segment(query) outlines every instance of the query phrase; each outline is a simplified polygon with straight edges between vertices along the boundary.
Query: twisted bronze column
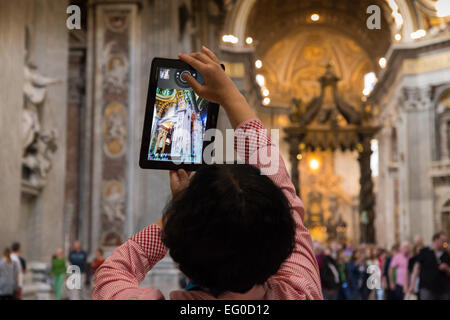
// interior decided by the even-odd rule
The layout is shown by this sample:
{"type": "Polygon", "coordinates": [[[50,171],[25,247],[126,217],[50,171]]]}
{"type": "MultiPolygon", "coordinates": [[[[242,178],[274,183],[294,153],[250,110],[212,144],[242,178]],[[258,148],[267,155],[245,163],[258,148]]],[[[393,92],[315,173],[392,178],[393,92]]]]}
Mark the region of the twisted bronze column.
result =
{"type": "Polygon", "coordinates": [[[360,243],[375,243],[375,233],[374,222],[375,214],[374,210],[375,202],[375,197],[373,189],[372,173],[371,170],[370,161],[372,152],[370,142],[370,137],[364,136],[358,148],[359,155],[358,159],[360,166],[360,193],[359,197],[360,229],[361,230],[360,239],[360,243]]]}

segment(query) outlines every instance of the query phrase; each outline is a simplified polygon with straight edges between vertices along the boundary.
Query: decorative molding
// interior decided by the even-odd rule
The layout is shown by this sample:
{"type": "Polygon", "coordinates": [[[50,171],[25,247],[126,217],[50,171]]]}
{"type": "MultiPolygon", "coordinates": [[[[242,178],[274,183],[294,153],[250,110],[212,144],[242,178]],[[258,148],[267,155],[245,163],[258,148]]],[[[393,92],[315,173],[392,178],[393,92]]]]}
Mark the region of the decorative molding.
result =
{"type": "Polygon", "coordinates": [[[399,98],[399,104],[404,110],[408,112],[415,111],[423,111],[428,110],[432,108],[432,87],[401,87],[401,95],[399,98]]]}
{"type": "Polygon", "coordinates": [[[450,50],[450,36],[449,36],[427,41],[421,41],[416,43],[402,44],[393,44],[386,55],[386,59],[388,60],[387,67],[381,70],[380,74],[378,76],[378,81],[369,97],[368,101],[378,105],[382,99],[392,88],[397,79],[403,75],[402,71],[404,66],[403,62],[408,59],[418,59],[427,54],[431,55],[431,53],[443,50],[450,50]]]}

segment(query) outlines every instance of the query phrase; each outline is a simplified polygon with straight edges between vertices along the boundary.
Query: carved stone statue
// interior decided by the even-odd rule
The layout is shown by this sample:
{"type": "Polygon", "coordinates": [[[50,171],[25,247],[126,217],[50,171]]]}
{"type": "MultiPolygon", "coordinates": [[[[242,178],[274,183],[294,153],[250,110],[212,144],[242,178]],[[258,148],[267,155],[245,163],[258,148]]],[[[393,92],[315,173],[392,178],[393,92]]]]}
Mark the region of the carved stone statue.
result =
{"type": "Polygon", "coordinates": [[[38,185],[41,179],[46,177],[46,175],[51,168],[51,155],[57,148],[56,141],[57,137],[57,133],[54,129],[49,132],[45,132],[41,127],[39,116],[42,106],[46,96],[47,86],[60,82],[61,80],[50,78],[39,74],[36,67],[32,64],[26,61],[24,68],[24,84],[23,88],[24,96],[24,106],[22,114],[22,143],[24,175],[24,179],[33,184],[38,185]]]}
{"type": "Polygon", "coordinates": [[[107,117],[107,121],[108,133],[106,137],[107,141],[111,141],[118,140],[122,146],[125,142],[126,134],[127,132],[123,117],[119,113],[117,109],[114,109],[111,114],[107,117]]]}
{"type": "Polygon", "coordinates": [[[114,184],[111,184],[107,195],[106,193],[102,204],[103,208],[103,212],[110,222],[116,219],[123,221],[125,218],[123,211],[125,199],[123,194],[118,186],[114,184]]]}
{"type": "Polygon", "coordinates": [[[28,153],[24,156],[23,160],[23,164],[25,168],[29,171],[27,178],[28,182],[34,185],[38,185],[42,182],[41,180],[47,178],[47,173],[51,170],[52,166],[52,155],[57,149],[57,135],[56,130],[52,130],[48,133],[39,133],[39,136],[32,148],[30,148],[28,153]]]}

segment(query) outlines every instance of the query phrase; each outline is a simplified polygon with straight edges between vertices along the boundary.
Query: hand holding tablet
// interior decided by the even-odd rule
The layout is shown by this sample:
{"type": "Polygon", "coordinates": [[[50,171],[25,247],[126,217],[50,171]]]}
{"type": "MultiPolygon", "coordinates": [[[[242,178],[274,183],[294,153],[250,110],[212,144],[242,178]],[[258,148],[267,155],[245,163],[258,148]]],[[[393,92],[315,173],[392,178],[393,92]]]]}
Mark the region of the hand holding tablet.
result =
{"type": "MultiPolygon", "coordinates": [[[[205,131],[216,127],[219,104],[209,101],[204,97],[214,97],[209,90],[205,90],[204,79],[201,73],[194,66],[209,74],[214,71],[198,60],[192,61],[192,66],[180,60],[155,58],[152,62],[146,111],[139,165],[143,168],[166,169],[174,170],[182,168],[188,170],[194,170],[203,163],[203,151],[207,144],[204,140],[205,131]],[[200,95],[194,91],[191,85],[202,94],[200,95]]],[[[218,62],[217,66],[226,77],[218,62]]]]}
{"type": "Polygon", "coordinates": [[[179,54],[179,58],[200,72],[205,80],[204,84],[199,83],[192,75],[186,74],[184,76],[191,88],[201,97],[209,101],[219,104],[224,105],[230,97],[231,99],[233,91],[238,91],[231,79],[226,74],[218,59],[210,50],[203,46],[203,52],[197,52],[189,55],[185,54],[179,54]]]}

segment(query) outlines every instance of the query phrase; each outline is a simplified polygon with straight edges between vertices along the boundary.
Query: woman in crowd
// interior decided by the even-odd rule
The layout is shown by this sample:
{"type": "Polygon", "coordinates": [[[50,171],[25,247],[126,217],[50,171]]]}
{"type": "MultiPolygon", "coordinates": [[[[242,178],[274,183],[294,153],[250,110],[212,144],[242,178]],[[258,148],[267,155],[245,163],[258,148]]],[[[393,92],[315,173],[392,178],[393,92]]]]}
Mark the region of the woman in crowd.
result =
{"type": "Polygon", "coordinates": [[[338,297],[339,300],[347,300],[351,299],[351,292],[349,286],[349,272],[347,262],[347,255],[345,249],[340,249],[337,253],[337,262],[340,280],[341,285],[338,297]]]}
{"type": "Polygon", "coordinates": [[[104,257],[103,256],[103,250],[100,248],[98,248],[96,252],[96,259],[92,262],[91,266],[91,270],[92,274],[90,275],[94,275],[97,270],[105,261],[104,257]]]}
{"type": "Polygon", "coordinates": [[[19,271],[18,267],[12,260],[10,256],[12,251],[7,247],[4,251],[2,259],[0,261],[0,300],[14,300],[14,294],[18,287],[18,277],[19,271]]]}
{"type": "Polygon", "coordinates": [[[63,250],[60,248],[58,248],[55,253],[56,254],[52,257],[51,266],[51,270],[50,274],[52,278],[53,289],[57,300],[61,300],[61,295],[65,277],[66,269],[66,261],[63,255],[63,250]]]}
{"type": "Polygon", "coordinates": [[[385,289],[384,284],[385,282],[383,278],[383,274],[384,266],[386,262],[387,253],[385,249],[381,248],[377,248],[377,259],[380,277],[380,284],[379,288],[376,289],[376,292],[377,300],[384,300],[384,293],[385,289]]]}
{"type": "Polygon", "coordinates": [[[354,250],[348,263],[349,281],[350,292],[352,300],[361,300],[361,293],[360,291],[362,283],[363,274],[365,270],[362,257],[360,250],[354,250]]]}

